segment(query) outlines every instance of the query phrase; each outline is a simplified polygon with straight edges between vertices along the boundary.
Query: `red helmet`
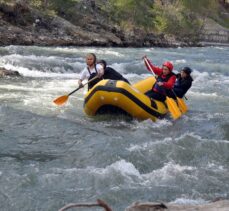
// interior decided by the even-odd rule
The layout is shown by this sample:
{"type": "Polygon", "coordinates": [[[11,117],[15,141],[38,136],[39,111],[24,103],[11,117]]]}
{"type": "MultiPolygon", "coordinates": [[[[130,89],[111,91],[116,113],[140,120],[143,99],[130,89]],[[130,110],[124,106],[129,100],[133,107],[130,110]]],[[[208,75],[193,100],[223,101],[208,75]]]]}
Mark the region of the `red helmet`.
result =
{"type": "Polygon", "coordinates": [[[171,62],[167,61],[163,63],[163,66],[166,66],[171,72],[173,69],[173,64],[171,62]]]}

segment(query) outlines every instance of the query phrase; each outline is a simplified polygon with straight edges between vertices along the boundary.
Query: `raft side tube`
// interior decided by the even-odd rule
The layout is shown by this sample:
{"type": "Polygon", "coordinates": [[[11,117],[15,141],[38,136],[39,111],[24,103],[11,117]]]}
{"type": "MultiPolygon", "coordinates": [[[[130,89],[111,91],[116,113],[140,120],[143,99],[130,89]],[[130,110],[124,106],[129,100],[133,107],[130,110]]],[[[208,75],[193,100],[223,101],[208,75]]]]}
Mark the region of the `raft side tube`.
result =
{"type": "Polygon", "coordinates": [[[116,107],[126,112],[131,115],[131,116],[140,120],[151,119],[154,121],[158,118],[162,118],[167,113],[167,109],[164,103],[155,100],[153,104],[150,99],[145,95],[134,87],[131,86],[127,83],[123,81],[103,80],[97,84],[89,91],[85,97],[84,106],[84,110],[87,115],[92,116],[96,115],[97,111],[104,106],[108,106],[116,107]]]}

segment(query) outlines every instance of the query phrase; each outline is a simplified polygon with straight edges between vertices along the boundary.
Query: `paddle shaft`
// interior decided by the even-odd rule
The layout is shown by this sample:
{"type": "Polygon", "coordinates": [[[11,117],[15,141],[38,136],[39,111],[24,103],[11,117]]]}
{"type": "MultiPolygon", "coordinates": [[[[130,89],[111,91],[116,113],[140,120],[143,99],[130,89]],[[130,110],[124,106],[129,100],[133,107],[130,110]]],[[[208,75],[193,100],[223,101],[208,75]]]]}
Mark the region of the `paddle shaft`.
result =
{"type": "Polygon", "coordinates": [[[71,95],[80,89],[84,87],[84,86],[98,78],[98,76],[95,76],[95,77],[88,81],[84,84],[81,85],[83,86],[80,86],[76,89],[69,93],[67,96],[70,96],[71,95]]]}
{"type": "Polygon", "coordinates": [[[155,74],[148,62],[148,61],[145,57],[144,60],[151,71],[154,76],[155,76],[155,74]]]}
{"type": "MultiPolygon", "coordinates": [[[[69,96],[71,95],[83,87],[84,85],[83,86],[79,86],[78,88],[74,90],[70,93],[66,96],[69,96]]],[[[86,84],[85,83],[85,85],[86,85],[86,84]]]]}

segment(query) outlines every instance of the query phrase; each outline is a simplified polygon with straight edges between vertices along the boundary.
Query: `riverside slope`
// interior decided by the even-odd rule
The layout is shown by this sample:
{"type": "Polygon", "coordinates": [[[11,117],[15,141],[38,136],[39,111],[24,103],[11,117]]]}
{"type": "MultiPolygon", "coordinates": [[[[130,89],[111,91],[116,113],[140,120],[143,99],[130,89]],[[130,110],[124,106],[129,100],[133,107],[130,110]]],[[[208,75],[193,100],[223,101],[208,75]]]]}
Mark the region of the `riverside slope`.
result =
{"type": "Polygon", "coordinates": [[[98,46],[141,47],[148,47],[152,46],[163,47],[192,46],[199,46],[215,44],[220,44],[227,45],[229,42],[229,30],[220,26],[213,21],[206,21],[206,26],[204,26],[201,36],[197,38],[190,35],[189,37],[177,36],[166,34],[157,34],[152,32],[148,32],[139,28],[128,29],[126,26],[124,30],[119,25],[108,22],[108,18],[100,13],[100,8],[89,5],[83,6],[92,12],[90,15],[83,15],[85,11],[80,8],[77,8],[76,15],[83,17],[76,23],[72,23],[61,17],[48,15],[41,12],[25,4],[20,2],[13,4],[0,4],[0,45],[29,45],[52,46],[98,46]]]}

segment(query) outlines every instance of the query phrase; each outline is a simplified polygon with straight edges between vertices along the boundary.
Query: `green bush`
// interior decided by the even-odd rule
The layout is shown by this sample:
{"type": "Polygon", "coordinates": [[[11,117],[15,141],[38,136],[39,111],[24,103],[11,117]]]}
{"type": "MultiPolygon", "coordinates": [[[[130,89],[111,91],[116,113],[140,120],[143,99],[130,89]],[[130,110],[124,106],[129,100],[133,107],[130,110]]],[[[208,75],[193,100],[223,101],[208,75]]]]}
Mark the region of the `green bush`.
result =
{"type": "Polygon", "coordinates": [[[148,29],[153,27],[153,22],[154,14],[153,14],[151,9],[153,6],[153,4],[151,0],[140,0],[142,1],[136,0],[124,0],[126,1],[120,0],[110,0],[110,8],[107,8],[112,17],[112,21],[113,20],[119,23],[123,23],[139,27],[144,27],[142,28],[148,29]]]}

